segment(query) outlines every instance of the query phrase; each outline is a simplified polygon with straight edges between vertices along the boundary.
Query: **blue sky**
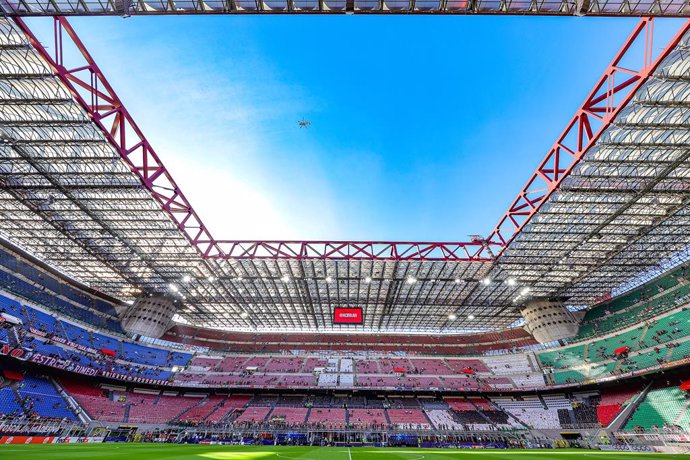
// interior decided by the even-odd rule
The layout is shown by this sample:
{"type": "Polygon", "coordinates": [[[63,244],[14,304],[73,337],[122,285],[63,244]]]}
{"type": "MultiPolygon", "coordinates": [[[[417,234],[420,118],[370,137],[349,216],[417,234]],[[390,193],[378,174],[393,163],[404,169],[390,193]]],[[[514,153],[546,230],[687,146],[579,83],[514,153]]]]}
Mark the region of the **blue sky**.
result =
{"type": "MultiPolygon", "coordinates": [[[[71,21],[104,72],[215,237],[229,239],[331,239],[447,241],[466,240],[468,234],[488,235],[635,25],[636,19],[486,17],[298,17],[196,17],[76,18],[71,21]],[[300,129],[296,122],[303,117],[313,122],[309,129],[300,129]]],[[[45,20],[31,20],[32,28],[45,38],[51,24],[45,20]]]]}

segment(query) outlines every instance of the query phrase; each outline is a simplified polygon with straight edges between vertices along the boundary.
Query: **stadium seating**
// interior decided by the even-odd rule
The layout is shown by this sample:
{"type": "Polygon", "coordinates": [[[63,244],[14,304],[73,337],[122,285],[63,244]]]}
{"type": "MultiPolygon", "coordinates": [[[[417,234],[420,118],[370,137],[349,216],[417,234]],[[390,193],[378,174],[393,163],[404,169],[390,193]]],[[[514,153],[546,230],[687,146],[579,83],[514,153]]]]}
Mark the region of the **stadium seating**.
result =
{"type": "Polygon", "coordinates": [[[13,293],[39,305],[42,305],[51,310],[97,327],[119,333],[123,333],[117,318],[117,314],[113,305],[101,299],[86,294],[82,291],[62,281],[57,280],[53,275],[45,271],[4,249],[0,249],[0,285],[13,293]]]}
{"type": "Polygon", "coordinates": [[[387,409],[387,412],[391,425],[401,429],[430,429],[430,423],[425,414],[421,409],[387,409]]]}
{"type": "Polygon", "coordinates": [[[20,417],[25,415],[19,396],[10,386],[0,386],[0,414],[13,417],[20,417]]]}
{"type": "Polygon", "coordinates": [[[92,386],[79,383],[70,379],[64,379],[60,381],[65,390],[81,407],[91,419],[108,422],[123,422],[125,415],[125,398],[120,399],[108,394],[102,390],[92,386]]]}
{"type": "Polygon", "coordinates": [[[315,407],[310,410],[309,416],[307,421],[310,426],[318,426],[330,428],[344,428],[346,425],[346,409],[334,408],[327,408],[315,407]]]}
{"type": "MultiPolygon", "coordinates": [[[[199,403],[199,398],[190,398],[171,396],[166,396],[155,394],[127,393],[126,398],[129,408],[129,416],[127,421],[133,423],[168,423],[195,405],[199,403]]],[[[124,395],[123,393],[118,393],[117,396],[124,395]]]]}
{"type": "Polygon", "coordinates": [[[637,407],[625,425],[625,430],[649,432],[662,431],[675,431],[679,429],[690,433],[687,414],[690,401],[686,398],[686,394],[681,390],[677,386],[661,386],[651,389],[637,407]]]}
{"type": "Polygon", "coordinates": [[[468,427],[459,421],[449,410],[428,410],[427,413],[429,419],[437,430],[446,431],[450,431],[455,430],[460,431],[464,430],[468,427]]]}
{"type": "Polygon", "coordinates": [[[247,403],[251,400],[251,396],[247,395],[233,395],[225,400],[222,400],[213,412],[206,417],[205,422],[210,424],[219,423],[239,409],[244,408],[247,403]]]}
{"type": "Polygon", "coordinates": [[[348,409],[349,413],[349,426],[364,429],[372,427],[379,427],[387,425],[387,421],[385,413],[383,409],[375,409],[348,409]]]}
{"type": "Polygon", "coordinates": [[[26,375],[17,387],[17,392],[27,412],[45,418],[77,420],[76,416],[68,406],[66,402],[58,392],[55,386],[48,379],[26,375]]]}
{"type": "Polygon", "coordinates": [[[291,426],[304,425],[308,413],[308,409],[304,407],[275,407],[270,416],[271,422],[291,426]]]}
{"type": "Polygon", "coordinates": [[[526,396],[519,399],[499,397],[492,398],[492,401],[498,405],[504,411],[509,413],[529,427],[537,429],[553,429],[561,427],[557,409],[560,404],[556,404],[551,407],[547,407],[535,396],[526,396]]]}
{"type": "Polygon", "coordinates": [[[250,405],[242,411],[240,415],[233,421],[234,424],[239,425],[249,425],[264,421],[273,408],[269,406],[258,406],[250,405]]]}
{"type": "Polygon", "coordinates": [[[189,423],[202,423],[210,415],[216,411],[227,398],[226,396],[219,396],[215,395],[205,398],[197,404],[179,416],[179,421],[189,423]]]}

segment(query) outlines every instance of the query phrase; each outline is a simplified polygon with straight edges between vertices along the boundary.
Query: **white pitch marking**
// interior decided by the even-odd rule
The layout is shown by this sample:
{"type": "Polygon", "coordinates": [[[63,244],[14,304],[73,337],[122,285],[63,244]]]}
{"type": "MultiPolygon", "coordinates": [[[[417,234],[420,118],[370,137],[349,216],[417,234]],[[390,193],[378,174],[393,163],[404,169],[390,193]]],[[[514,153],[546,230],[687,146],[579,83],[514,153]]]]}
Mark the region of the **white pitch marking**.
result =
{"type": "Polygon", "coordinates": [[[348,451],[349,460],[352,460],[350,448],[348,447],[347,451],[348,451]]]}

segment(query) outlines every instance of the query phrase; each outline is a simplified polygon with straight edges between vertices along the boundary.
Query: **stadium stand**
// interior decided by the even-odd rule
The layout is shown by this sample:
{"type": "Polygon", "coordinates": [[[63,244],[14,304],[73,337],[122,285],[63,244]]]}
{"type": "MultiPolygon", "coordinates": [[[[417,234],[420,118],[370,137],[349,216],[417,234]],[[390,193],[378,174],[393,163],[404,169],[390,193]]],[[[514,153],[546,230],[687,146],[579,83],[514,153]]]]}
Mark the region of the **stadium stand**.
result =
{"type": "Polygon", "coordinates": [[[676,431],[690,432],[688,413],[689,400],[686,393],[679,389],[677,385],[659,384],[649,391],[637,407],[625,425],[625,430],[643,432],[676,431]]]}
{"type": "Polygon", "coordinates": [[[361,429],[380,428],[387,425],[386,415],[383,409],[368,408],[366,409],[348,409],[349,415],[349,426],[361,429]]]}
{"type": "MultiPolygon", "coordinates": [[[[431,426],[429,420],[422,409],[406,408],[400,408],[396,409],[392,408],[386,410],[391,425],[400,429],[429,429],[431,426]]],[[[418,401],[412,400],[416,403],[418,401]]]]}
{"type": "Polygon", "coordinates": [[[347,418],[347,414],[346,409],[321,407],[313,407],[309,412],[307,423],[311,426],[315,426],[326,427],[332,429],[343,428],[346,426],[347,418]]]}
{"type": "Polygon", "coordinates": [[[27,413],[44,418],[77,420],[76,415],[69,408],[66,402],[58,392],[55,386],[48,379],[26,375],[22,381],[17,384],[17,393],[27,413]]]}

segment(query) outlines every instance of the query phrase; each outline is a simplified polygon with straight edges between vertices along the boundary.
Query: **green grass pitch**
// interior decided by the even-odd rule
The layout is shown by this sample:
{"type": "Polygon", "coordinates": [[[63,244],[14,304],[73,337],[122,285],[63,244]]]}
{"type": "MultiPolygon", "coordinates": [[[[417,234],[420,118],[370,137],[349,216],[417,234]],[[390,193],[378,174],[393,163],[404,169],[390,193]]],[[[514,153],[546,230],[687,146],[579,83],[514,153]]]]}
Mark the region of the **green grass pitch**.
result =
{"type": "Polygon", "coordinates": [[[443,449],[379,448],[305,447],[179,445],[159,444],[74,444],[70,445],[0,445],[0,460],[100,460],[114,459],[137,460],[345,460],[450,460],[454,459],[481,460],[630,460],[655,460],[689,460],[687,455],[648,454],[578,450],[477,450],[443,449]]]}

